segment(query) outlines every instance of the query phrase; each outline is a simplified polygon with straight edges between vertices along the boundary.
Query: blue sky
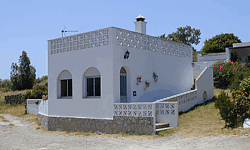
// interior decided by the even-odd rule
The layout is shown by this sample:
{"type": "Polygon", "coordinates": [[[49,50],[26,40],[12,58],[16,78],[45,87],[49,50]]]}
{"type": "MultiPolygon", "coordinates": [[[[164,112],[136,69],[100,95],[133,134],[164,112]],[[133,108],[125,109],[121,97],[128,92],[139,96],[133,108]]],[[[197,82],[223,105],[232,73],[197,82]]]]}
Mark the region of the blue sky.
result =
{"type": "MultiPolygon", "coordinates": [[[[47,51],[48,49],[47,40],[61,37],[61,31],[66,26],[66,30],[76,30],[82,33],[112,26],[134,31],[134,24],[135,18],[140,14],[146,18],[148,35],[159,36],[165,33],[167,35],[176,31],[178,27],[183,27],[187,25],[201,30],[201,37],[200,44],[194,46],[198,51],[202,48],[205,40],[222,33],[232,33],[240,38],[244,42],[250,42],[250,14],[249,12],[250,0],[208,0],[204,1],[198,0],[130,0],[123,1],[113,0],[23,0],[0,0],[0,79],[10,79],[10,70],[12,61],[18,63],[18,60],[23,50],[27,52],[33,66],[36,68],[36,76],[41,77],[48,74],[47,51]]],[[[68,36],[73,33],[67,33],[68,36]]]]}

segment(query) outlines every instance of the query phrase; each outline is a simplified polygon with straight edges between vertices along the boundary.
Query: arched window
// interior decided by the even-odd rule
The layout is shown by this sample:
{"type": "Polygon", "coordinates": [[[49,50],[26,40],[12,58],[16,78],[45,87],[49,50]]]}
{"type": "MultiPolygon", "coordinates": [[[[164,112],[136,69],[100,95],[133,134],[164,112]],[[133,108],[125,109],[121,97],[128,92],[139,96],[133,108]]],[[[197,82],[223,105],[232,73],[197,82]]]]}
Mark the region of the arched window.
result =
{"type": "Polygon", "coordinates": [[[59,76],[59,88],[60,86],[59,93],[59,97],[64,98],[72,98],[72,76],[70,72],[66,70],[62,72],[61,73],[59,76]]]}
{"type": "Polygon", "coordinates": [[[101,79],[100,72],[95,68],[89,68],[85,73],[84,75],[86,83],[86,91],[85,89],[86,93],[86,97],[91,98],[100,98],[101,94],[101,79]]]}

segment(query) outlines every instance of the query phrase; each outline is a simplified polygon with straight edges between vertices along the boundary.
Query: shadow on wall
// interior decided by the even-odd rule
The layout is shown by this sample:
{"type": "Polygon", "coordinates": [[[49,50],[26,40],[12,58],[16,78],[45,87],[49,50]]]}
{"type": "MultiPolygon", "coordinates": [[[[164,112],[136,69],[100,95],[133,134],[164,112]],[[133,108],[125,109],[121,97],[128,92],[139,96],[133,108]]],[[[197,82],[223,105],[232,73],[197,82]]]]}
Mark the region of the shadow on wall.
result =
{"type": "Polygon", "coordinates": [[[171,87],[173,90],[160,89],[160,90],[153,91],[147,92],[147,90],[143,91],[146,92],[138,99],[139,100],[134,102],[153,102],[160,99],[175,95],[176,94],[178,94],[173,92],[174,91],[178,90],[173,88],[175,87],[171,87]]]}

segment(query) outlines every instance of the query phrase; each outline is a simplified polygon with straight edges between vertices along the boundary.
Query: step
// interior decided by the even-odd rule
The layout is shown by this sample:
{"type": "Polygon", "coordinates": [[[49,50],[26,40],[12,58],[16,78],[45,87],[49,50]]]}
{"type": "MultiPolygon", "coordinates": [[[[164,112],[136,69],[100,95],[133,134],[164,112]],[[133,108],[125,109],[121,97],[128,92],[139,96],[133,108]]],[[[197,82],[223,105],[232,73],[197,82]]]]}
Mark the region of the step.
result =
{"type": "Polygon", "coordinates": [[[155,128],[156,126],[156,129],[166,128],[169,127],[169,123],[156,123],[155,128]]]}
{"type": "Polygon", "coordinates": [[[156,129],[156,132],[159,131],[171,129],[174,127],[166,127],[168,128],[164,128],[156,129]]]}

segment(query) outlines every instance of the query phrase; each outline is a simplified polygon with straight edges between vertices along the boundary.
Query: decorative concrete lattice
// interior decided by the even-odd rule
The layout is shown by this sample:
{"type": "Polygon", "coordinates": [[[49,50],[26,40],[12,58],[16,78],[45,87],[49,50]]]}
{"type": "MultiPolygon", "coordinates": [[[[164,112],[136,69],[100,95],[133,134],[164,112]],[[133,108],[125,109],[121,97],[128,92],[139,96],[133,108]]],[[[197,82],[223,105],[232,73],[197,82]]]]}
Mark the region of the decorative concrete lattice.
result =
{"type": "Polygon", "coordinates": [[[157,103],[155,104],[156,110],[156,114],[159,115],[175,115],[175,112],[179,110],[175,110],[176,108],[175,109],[176,104],[175,103],[165,102],[165,103],[163,102],[161,103],[157,103]]]}
{"type": "Polygon", "coordinates": [[[187,103],[191,101],[197,100],[197,91],[193,91],[193,92],[188,93],[184,95],[178,96],[177,97],[177,101],[179,102],[179,106],[180,105],[187,103]]]}
{"type": "Polygon", "coordinates": [[[116,29],[116,45],[124,46],[136,49],[145,50],[156,52],[160,52],[163,54],[172,55],[186,58],[190,58],[191,56],[192,51],[192,47],[187,45],[170,41],[155,37],[143,34],[130,31],[122,29],[116,29]]]}
{"type": "Polygon", "coordinates": [[[108,45],[109,41],[109,38],[108,34],[109,30],[107,29],[102,29],[100,30],[94,31],[86,33],[78,34],[76,35],[59,38],[60,39],[49,40],[49,45],[50,53],[53,54],[69,51],[81,50],[91,48],[104,46],[108,45]]]}
{"type": "Polygon", "coordinates": [[[197,90],[193,90],[193,91],[183,93],[173,96],[167,98],[159,101],[157,102],[172,102],[177,101],[179,102],[179,106],[180,105],[196,100],[197,100],[197,90]]]}
{"type": "Polygon", "coordinates": [[[121,104],[116,104],[112,105],[114,106],[114,116],[131,116],[148,117],[152,117],[153,115],[153,104],[136,104],[128,103],[125,103],[121,104]]]}

